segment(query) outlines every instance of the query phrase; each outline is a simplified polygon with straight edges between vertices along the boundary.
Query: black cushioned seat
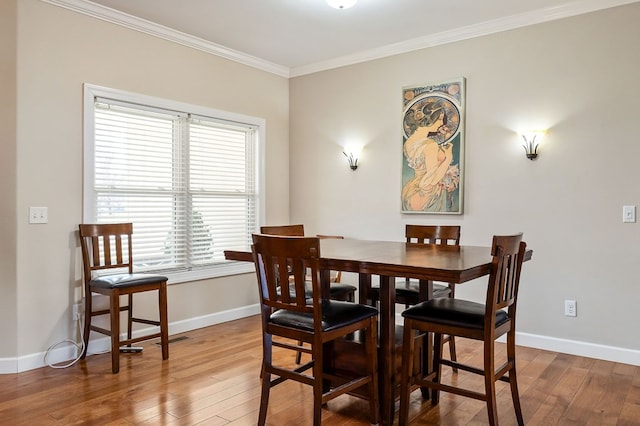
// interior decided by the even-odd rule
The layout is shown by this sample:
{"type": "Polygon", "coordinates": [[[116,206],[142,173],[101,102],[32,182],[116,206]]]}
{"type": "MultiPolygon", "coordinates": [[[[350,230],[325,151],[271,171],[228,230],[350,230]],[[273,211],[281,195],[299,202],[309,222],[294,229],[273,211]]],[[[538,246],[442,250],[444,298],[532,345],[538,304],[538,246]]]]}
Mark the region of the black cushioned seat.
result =
{"type": "Polygon", "coordinates": [[[155,283],[159,281],[167,281],[167,277],[150,274],[134,273],[136,274],[118,274],[98,277],[91,280],[90,284],[95,287],[106,288],[125,287],[138,285],[155,283]]]}
{"type": "MultiPolygon", "coordinates": [[[[330,298],[334,300],[343,301],[351,301],[353,293],[356,289],[356,287],[352,285],[340,283],[331,283],[330,290],[330,298]]],[[[305,286],[305,292],[307,299],[311,300],[312,296],[311,283],[306,281],[305,286]]],[[[290,291],[290,294],[293,298],[295,295],[295,291],[290,291]]],[[[278,289],[278,295],[280,292],[278,289]]]]}
{"type": "Polygon", "coordinates": [[[343,283],[336,283],[332,282],[330,285],[330,298],[335,300],[346,301],[353,301],[353,296],[357,288],[355,286],[343,283]]]}
{"type": "MultiPolygon", "coordinates": [[[[402,300],[411,298],[412,299],[418,299],[419,291],[419,284],[415,281],[411,280],[407,286],[405,279],[396,281],[395,286],[397,298],[402,300]]],[[[451,292],[449,286],[433,283],[433,298],[448,298],[451,292]]],[[[372,286],[371,291],[375,292],[375,300],[379,300],[379,293],[380,289],[376,286],[372,286]]]]}
{"type": "MultiPolygon", "coordinates": [[[[378,313],[377,309],[366,305],[362,305],[348,302],[329,300],[322,300],[322,331],[329,331],[358,322],[378,313]]],[[[269,320],[275,324],[311,331],[314,331],[313,322],[313,314],[299,313],[282,309],[273,313],[269,320]]]]}
{"type": "MultiPolygon", "coordinates": [[[[459,299],[443,298],[439,298],[419,303],[409,308],[402,312],[402,317],[446,325],[480,329],[484,328],[484,323],[486,308],[484,304],[459,299]]],[[[505,322],[508,318],[507,313],[501,309],[496,312],[496,327],[505,322]]]]}

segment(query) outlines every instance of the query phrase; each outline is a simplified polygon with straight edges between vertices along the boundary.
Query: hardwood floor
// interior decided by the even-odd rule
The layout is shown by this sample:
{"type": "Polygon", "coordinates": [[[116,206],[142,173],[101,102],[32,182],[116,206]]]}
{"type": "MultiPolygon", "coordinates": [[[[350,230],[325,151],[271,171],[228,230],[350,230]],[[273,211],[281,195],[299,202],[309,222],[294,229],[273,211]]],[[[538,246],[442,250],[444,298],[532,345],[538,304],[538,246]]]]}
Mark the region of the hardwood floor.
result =
{"type": "MultiPolygon", "coordinates": [[[[162,362],[160,348],[152,342],[146,343],[142,354],[128,354],[122,357],[120,374],[111,374],[110,354],[94,355],[67,369],[44,368],[13,375],[0,375],[0,425],[62,425],[83,424],[106,425],[252,425],[256,424],[260,393],[259,376],[261,353],[260,317],[256,316],[185,333],[188,338],[170,344],[170,360],[162,362]]],[[[518,375],[524,418],[527,425],[640,425],[640,367],[602,361],[533,349],[518,347],[518,375]]],[[[439,406],[433,407],[416,391],[412,395],[410,416],[414,425],[481,425],[487,422],[484,404],[479,401],[443,393],[439,406]]],[[[311,425],[312,404],[311,387],[288,382],[272,388],[268,417],[269,425],[311,425]]],[[[323,425],[369,425],[367,401],[350,396],[343,396],[329,403],[323,414],[323,425]]],[[[498,382],[499,413],[501,425],[513,425],[515,421],[508,384],[498,382]]],[[[480,360],[481,351],[477,343],[457,339],[458,359],[480,360]]],[[[481,387],[480,379],[461,372],[453,379],[472,387],[481,387]]],[[[293,363],[294,355],[278,354],[293,363]]],[[[445,375],[451,377],[450,369],[445,369],[445,375]]]]}

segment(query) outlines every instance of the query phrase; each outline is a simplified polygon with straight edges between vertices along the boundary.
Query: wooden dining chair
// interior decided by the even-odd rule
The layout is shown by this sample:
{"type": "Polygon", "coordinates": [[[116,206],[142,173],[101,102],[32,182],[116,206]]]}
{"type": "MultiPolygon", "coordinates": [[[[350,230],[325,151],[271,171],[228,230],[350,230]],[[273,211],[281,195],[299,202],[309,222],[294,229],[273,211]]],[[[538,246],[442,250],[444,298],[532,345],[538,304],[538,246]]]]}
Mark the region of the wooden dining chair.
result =
{"type": "MultiPolygon", "coordinates": [[[[355,295],[356,287],[352,285],[341,283],[341,271],[333,272],[330,273],[330,285],[329,290],[331,299],[351,302],[355,302],[355,295]]],[[[304,236],[304,224],[295,224],[293,225],[262,226],[260,230],[262,234],[286,236],[304,236]]],[[[342,236],[322,235],[317,238],[335,238],[342,239],[342,236]]],[[[298,352],[296,356],[296,363],[301,364],[302,352],[298,352]]],[[[310,299],[309,284],[308,287],[308,293],[310,299]]],[[[298,343],[302,346],[302,341],[298,343]]]]}
{"type": "Polygon", "coordinates": [[[334,398],[362,387],[367,387],[371,420],[372,424],[378,423],[379,413],[377,355],[377,310],[371,306],[323,298],[319,264],[320,252],[319,237],[278,236],[254,234],[252,250],[257,274],[260,296],[263,342],[263,357],[261,375],[262,385],[258,424],[263,426],[266,421],[270,389],[287,380],[292,380],[313,386],[313,426],[320,426],[322,406],[334,398]],[[333,376],[325,372],[325,352],[335,340],[360,330],[365,334],[367,364],[365,373],[359,375],[354,372],[346,377],[333,376]],[[311,360],[302,366],[289,367],[284,363],[273,359],[273,346],[311,354],[311,360]],[[308,297],[307,277],[311,279],[311,304],[308,297]],[[309,344],[310,348],[289,342],[303,342],[309,344]],[[276,340],[274,336],[283,337],[284,341],[276,340]]]}
{"type": "MultiPolygon", "coordinates": [[[[355,301],[355,292],[357,288],[352,285],[341,283],[341,272],[332,271],[330,274],[330,281],[331,281],[329,289],[331,299],[353,302],[355,301]]],[[[304,224],[293,224],[295,225],[263,226],[260,229],[262,234],[286,236],[304,236],[304,224]]],[[[342,236],[328,235],[318,235],[319,238],[343,238],[342,236]]]]}
{"type": "MultiPolygon", "coordinates": [[[[458,246],[460,242],[461,226],[447,225],[443,226],[437,225],[415,225],[407,224],[405,230],[406,243],[448,245],[458,246]]],[[[427,288],[429,282],[403,278],[396,281],[395,287],[396,293],[396,302],[400,304],[404,304],[406,309],[428,299],[427,288]]],[[[451,283],[445,285],[431,282],[433,298],[455,298],[455,284],[451,283]]],[[[448,342],[449,346],[450,360],[457,361],[455,343],[455,339],[451,336],[445,336],[441,341],[442,346],[448,342]]],[[[372,304],[377,304],[380,298],[379,287],[372,286],[368,293],[370,297],[372,304]]],[[[454,367],[452,371],[457,372],[457,368],[454,367]]]]}
{"type": "Polygon", "coordinates": [[[169,359],[167,305],[167,278],[159,275],[139,273],[134,273],[132,243],[133,224],[129,223],[118,224],[79,224],[79,233],[83,258],[85,306],[82,360],[86,357],[90,332],[95,331],[111,337],[112,373],[119,373],[119,360],[121,348],[124,352],[134,343],[159,337],[161,341],[162,360],[169,359]],[[157,290],[159,316],[158,320],[143,319],[133,316],[133,294],[157,290]],[[140,323],[159,327],[159,331],[134,338],[132,334],[133,330],[133,323],[140,323]],[[109,297],[109,309],[93,310],[92,301],[92,293],[98,293],[109,297]],[[127,312],[127,340],[120,340],[120,315],[123,311],[127,312]],[[93,317],[110,315],[110,330],[93,324],[93,317]],[[128,296],[128,303],[122,307],[119,300],[122,295],[128,296]]]}
{"type": "Polygon", "coordinates": [[[409,400],[412,386],[419,386],[431,389],[431,401],[435,406],[439,402],[439,390],[486,401],[489,424],[498,425],[496,394],[496,380],[510,382],[511,394],[518,424],[524,425],[518,390],[516,371],[515,326],[518,291],[522,265],[526,250],[526,243],[522,241],[522,234],[509,236],[494,236],[491,251],[493,257],[484,304],[452,298],[439,298],[426,301],[409,308],[402,313],[404,320],[403,349],[402,353],[403,365],[401,381],[399,425],[408,425],[409,400]],[[482,368],[447,360],[442,358],[442,347],[439,343],[443,335],[452,335],[482,341],[484,346],[482,368]],[[434,355],[433,370],[425,376],[413,374],[408,366],[414,351],[414,330],[434,334],[434,355]],[[485,388],[483,393],[441,382],[442,365],[456,366],[460,370],[483,375],[485,388]],[[496,369],[494,359],[496,339],[506,333],[507,361],[496,369]]]}

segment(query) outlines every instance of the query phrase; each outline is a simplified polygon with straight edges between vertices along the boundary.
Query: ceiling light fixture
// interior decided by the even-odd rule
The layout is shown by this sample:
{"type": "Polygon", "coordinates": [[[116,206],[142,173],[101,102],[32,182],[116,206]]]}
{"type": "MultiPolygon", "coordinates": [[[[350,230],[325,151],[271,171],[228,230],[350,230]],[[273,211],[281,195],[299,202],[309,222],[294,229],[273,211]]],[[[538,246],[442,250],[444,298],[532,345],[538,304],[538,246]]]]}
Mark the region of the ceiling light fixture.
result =
{"type": "Polygon", "coordinates": [[[353,6],[357,3],[357,0],[326,0],[329,5],[334,8],[339,9],[347,9],[353,6]]]}

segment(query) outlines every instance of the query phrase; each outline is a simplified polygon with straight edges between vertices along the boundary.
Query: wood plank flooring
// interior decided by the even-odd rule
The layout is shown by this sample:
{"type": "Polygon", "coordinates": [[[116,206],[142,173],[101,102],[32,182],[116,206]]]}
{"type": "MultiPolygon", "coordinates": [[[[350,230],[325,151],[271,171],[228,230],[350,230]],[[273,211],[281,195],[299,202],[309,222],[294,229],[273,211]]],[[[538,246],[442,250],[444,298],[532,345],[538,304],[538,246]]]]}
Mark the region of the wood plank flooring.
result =
{"type": "MultiPolygon", "coordinates": [[[[160,348],[152,342],[145,343],[143,353],[122,355],[120,374],[111,374],[110,354],[94,355],[67,369],[44,368],[13,375],[0,375],[0,425],[72,425],[76,424],[109,425],[250,425],[256,424],[260,393],[259,376],[261,353],[260,318],[256,316],[185,333],[188,339],[170,344],[170,360],[162,362],[160,348]]],[[[518,369],[521,400],[525,421],[529,425],[640,425],[640,368],[633,366],[527,348],[518,347],[518,369]]],[[[415,391],[412,395],[410,416],[413,425],[482,425],[487,423],[484,403],[443,392],[440,404],[434,408],[415,391]]],[[[312,404],[311,387],[289,382],[272,389],[267,424],[299,426],[311,424],[312,404]]],[[[344,395],[329,403],[323,413],[323,425],[369,425],[367,401],[344,395]]],[[[508,384],[498,382],[500,424],[516,425],[508,384]]],[[[481,347],[475,342],[457,339],[458,358],[465,361],[481,361],[481,347]]],[[[481,389],[481,381],[462,372],[455,376],[445,369],[445,376],[460,384],[481,389]]],[[[294,356],[280,352],[276,356],[292,364],[294,356]]]]}

